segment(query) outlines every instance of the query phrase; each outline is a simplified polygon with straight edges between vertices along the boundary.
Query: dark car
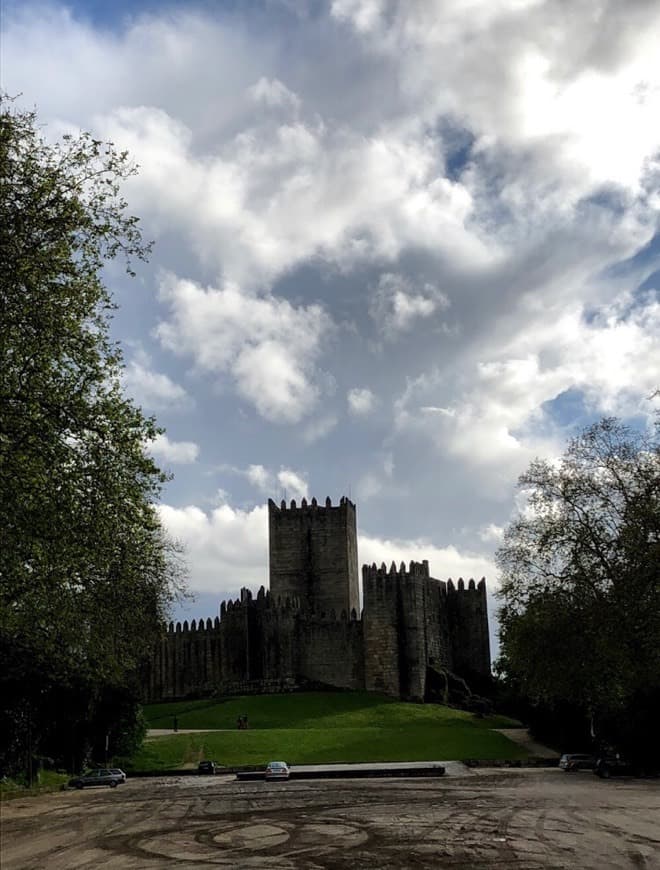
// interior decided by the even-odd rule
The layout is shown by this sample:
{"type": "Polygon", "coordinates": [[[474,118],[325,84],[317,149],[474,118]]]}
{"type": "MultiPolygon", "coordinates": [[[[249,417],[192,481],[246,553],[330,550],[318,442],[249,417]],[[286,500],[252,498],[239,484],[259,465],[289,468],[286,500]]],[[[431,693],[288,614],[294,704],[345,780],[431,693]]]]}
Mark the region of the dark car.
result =
{"type": "Polygon", "coordinates": [[[79,789],[95,786],[108,786],[113,788],[125,781],[125,776],[120,772],[114,772],[109,769],[95,769],[87,772],[81,776],[73,778],[69,781],[69,786],[79,789]]]}
{"type": "Polygon", "coordinates": [[[636,773],[634,766],[627,760],[623,758],[618,754],[612,755],[605,755],[598,758],[594,767],[594,773],[602,778],[607,778],[618,775],[632,775],[636,773]]]}
{"type": "Polygon", "coordinates": [[[203,774],[207,774],[214,775],[217,771],[218,765],[213,761],[204,760],[199,762],[198,767],[198,773],[203,774]]]}
{"type": "Polygon", "coordinates": [[[593,770],[596,763],[596,759],[593,755],[581,753],[574,753],[570,754],[563,754],[560,759],[558,766],[566,772],[574,772],[583,769],[593,770]]]}

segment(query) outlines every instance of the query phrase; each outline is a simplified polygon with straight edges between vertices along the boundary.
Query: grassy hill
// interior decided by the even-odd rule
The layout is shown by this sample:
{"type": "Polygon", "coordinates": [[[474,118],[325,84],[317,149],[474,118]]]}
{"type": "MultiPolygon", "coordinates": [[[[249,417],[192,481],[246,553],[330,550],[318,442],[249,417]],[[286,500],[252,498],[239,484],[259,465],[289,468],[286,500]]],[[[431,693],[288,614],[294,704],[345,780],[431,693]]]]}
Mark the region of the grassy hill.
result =
{"type": "Polygon", "coordinates": [[[294,764],[343,762],[444,760],[472,758],[489,759],[517,759],[526,757],[525,751],[491,729],[517,726],[517,722],[498,716],[478,719],[469,713],[438,705],[409,704],[369,693],[315,692],[285,695],[254,696],[150,705],[144,710],[150,728],[172,729],[175,715],[179,729],[209,729],[205,734],[173,734],[148,740],[142,751],[126,764],[131,769],[167,769],[193,767],[203,758],[212,759],[225,766],[262,765],[273,759],[282,759],[294,764]],[[249,717],[249,731],[239,731],[236,727],[237,716],[245,714],[249,717]]]}

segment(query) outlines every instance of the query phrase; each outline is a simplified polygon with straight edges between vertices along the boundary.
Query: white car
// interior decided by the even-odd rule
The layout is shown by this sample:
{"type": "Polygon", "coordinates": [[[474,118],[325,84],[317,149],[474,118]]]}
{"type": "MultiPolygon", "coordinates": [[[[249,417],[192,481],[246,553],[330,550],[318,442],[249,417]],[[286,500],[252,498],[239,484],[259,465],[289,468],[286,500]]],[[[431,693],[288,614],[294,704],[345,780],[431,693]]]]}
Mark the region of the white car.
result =
{"type": "Polygon", "coordinates": [[[266,766],[265,777],[266,781],[283,780],[288,780],[290,775],[289,767],[286,762],[278,761],[272,761],[266,766]]]}

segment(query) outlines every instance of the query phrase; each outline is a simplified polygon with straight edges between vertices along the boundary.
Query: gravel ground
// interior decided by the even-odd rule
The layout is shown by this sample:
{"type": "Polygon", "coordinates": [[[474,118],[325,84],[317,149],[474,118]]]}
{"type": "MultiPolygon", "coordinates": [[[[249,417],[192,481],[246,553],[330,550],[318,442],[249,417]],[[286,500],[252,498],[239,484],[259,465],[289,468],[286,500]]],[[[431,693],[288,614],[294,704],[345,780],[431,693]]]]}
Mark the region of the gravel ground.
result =
{"type": "Polygon", "coordinates": [[[130,781],[116,789],[68,791],[2,805],[2,870],[56,870],[74,868],[277,868],[283,870],[331,870],[335,868],[530,868],[660,868],[660,780],[617,779],[603,782],[587,771],[569,776],[557,770],[494,770],[462,771],[457,767],[455,774],[439,779],[403,779],[304,781],[284,783],[240,783],[231,777],[188,777],[130,781]]]}

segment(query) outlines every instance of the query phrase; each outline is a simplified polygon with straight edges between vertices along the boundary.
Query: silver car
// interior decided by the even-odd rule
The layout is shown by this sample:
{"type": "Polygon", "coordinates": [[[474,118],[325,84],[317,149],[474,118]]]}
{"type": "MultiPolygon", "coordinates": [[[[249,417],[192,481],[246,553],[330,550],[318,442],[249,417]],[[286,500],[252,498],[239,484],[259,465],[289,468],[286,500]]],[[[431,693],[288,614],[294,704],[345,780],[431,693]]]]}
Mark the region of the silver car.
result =
{"type": "Polygon", "coordinates": [[[121,782],[126,782],[126,774],[123,770],[115,768],[111,768],[113,769],[109,769],[111,774],[115,774],[121,777],[121,782]]]}
{"type": "Polygon", "coordinates": [[[115,771],[108,769],[95,769],[87,772],[81,776],[74,778],[69,781],[69,786],[80,789],[93,786],[108,786],[113,788],[124,781],[125,777],[119,770],[115,771]]]}
{"type": "Polygon", "coordinates": [[[267,781],[288,780],[290,775],[290,771],[287,763],[279,761],[273,761],[267,764],[265,774],[265,778],[267,781]]]}

